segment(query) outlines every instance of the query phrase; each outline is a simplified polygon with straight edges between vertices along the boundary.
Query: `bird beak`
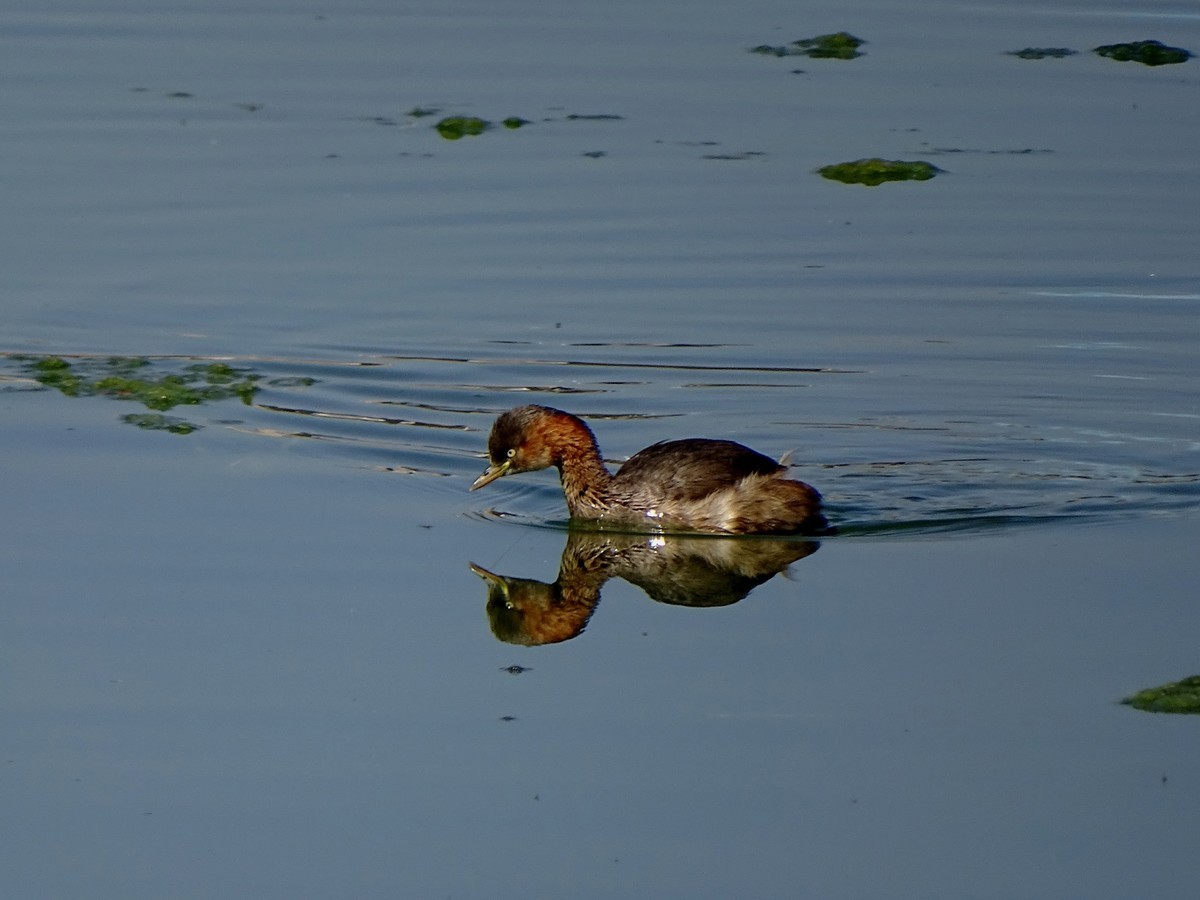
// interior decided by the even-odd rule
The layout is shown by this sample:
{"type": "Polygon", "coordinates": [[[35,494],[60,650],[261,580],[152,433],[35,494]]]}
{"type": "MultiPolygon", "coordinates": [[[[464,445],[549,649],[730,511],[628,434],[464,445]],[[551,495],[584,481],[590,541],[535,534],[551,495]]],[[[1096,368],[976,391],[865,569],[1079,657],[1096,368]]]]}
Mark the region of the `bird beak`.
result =
{"type": "Polygon", "coordinates": [[[501,477],[509,473],[509,461],[507,460],[502,463],[490,465],[473,483],[468,490],[473,491],[484,486],[501,477]]]}
{"type": "Polygon", "coordinates": [[[502,604],[511,611],[514,607],[509,598],[509,583],[505,578],[473,563],[469,563],[470,570],[487,583],[489,608],[494,602],[502,604]]]}
{"type": "Polygon", "coordinates": [[[498,585],[503,583],[503,578],[478,565],[473,563],[469,563],[469,567],[472,572],[484,580],[490,585],[498,585]]]}

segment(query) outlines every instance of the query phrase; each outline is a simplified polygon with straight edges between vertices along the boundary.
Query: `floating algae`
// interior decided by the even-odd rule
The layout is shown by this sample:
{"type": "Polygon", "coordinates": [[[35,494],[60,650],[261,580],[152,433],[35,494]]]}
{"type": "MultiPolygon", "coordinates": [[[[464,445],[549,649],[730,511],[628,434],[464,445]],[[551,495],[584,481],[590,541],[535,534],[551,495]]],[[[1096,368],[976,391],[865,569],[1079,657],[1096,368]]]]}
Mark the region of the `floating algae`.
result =
{"type": "Polygon", "coordinates": [[[1101,56],[1120,61],[1134,61],[1150,66],[1183,63],[1193,55],[1186,49],[1165,45],[1156,40],[1146,40],[1127,43],[1104,45],[1094,48],[1093,52],[1101,56]]]}
{"type": "Polygon", "coordinates": [[[1120,702],[1140,710],[1151,712],[1186,714],[1200,714],[1200,675],[1188,677],[1180,681],[1140,691],[1129,697],[1125,698],[1120,702]]]}
{"type": "Polygon", "coordinates": [[[868,158],[850,162],[828,165],[816,170],[823,177],[849,184],[861,184],[869,186],[876,186],[886,181],[923,181],[931,179],[942,170],[925,161],[886,160],[879,158],[868,158]]]}
{"type": "Polygon", "coordinates": [[[1064,58],[1076,54],[1078,51],[1068,48],[1034,48],[1031,47],[1016,51],[1007,51],[1007,55],[1011,55],[1023,59],[1064,58]]]}
{"type": "Polygon", "coordinates": [[[190,434],[203,427],[180,418],[154,413],[148,414],[126,414],[120,418],[124,422],[145,430],[158,430],[181,435],[190,434]]]}
{"type": "MultiPolygon", "coordinates": [[[[457,140],[469,136],[477,136],[492,128],[492,122],[481,118],[469,116],[449,116],[438,121],[434,127],[445,140],[457,140]]],[[[516,116],[510,116],[503,119],[500,124],[506,129],[514,130],[530,124],[529,120],[516,116]]]]}
{"type": "Polygon", "coordinates": [[[490,123],[482,118],[465,116],[450,116],[439,120],[434,127],[445,140],[458,140],[465,136],[478,136],[490,127],[490,123]]]}
{"type": "MultiPolygon", "coordinates": [[[[183,405],[193,405],[235,398],[248,405],[257,389],[256,382],[262,377],[220,362],[196,363],[185,367],[182,372],[154,375],[149,370],[152,361],[143,357],[91,357],[69,362],[58,355],[26,359],[26,370],[40,383],[72,397],[99,396],[138,402],[148,409],[158,413],[183,405]]],[[[122,417],[123,421],[141,428],[167,431],[178,434],[190,433],[200,427],[182,420],[164,416],[132,414],[122,417]]]]}
{"type": "Polygon", "coordinates": [[[817,59],[834,59],[849,60],[864,55],[857,49],[866,42],[844,31],[795,40],[789,45],[782,46],[762,45],[751,48],[750,53],[780,57],[795,56],[805,56],[817,59]]]}

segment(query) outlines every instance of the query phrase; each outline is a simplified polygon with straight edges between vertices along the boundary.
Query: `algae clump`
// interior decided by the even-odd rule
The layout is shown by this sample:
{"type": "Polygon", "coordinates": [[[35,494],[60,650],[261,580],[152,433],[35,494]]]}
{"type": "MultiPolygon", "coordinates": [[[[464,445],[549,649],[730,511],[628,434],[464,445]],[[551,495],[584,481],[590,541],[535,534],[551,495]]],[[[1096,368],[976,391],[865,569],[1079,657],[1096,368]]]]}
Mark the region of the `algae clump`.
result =
{"type": "Polygon", "coordinates": [[[1105,45],[1094,48],[1093,53],[1119,61],[1134,61],[1150,66],[1183,63],[1193,55],[1188,50],[1163,44],[1156,40],[1147,40],[1134,42],[1105,45]]]}
{"type": "Polygon", "coordinates": [[[190,434],[203,427],[179,418],[157,414],[128,414],[121,417],[122,421],[145,430],[159,430],[182,435],[190,434]]]}
{"type": "Polygon", "coordinates": [[[1037,48],[1030,47],[1015,51],[1007,51],[1007,55],[1011,55],[1023,59],[1064,58],[1076,54],[1078,51],[1068,48],[1037,48]]]}
{"type": "MultiPolygon", "coordinates": [[[[262,376],[218,362],[187,365],[182,372],[153,375],[148,371],[152,361],[142,357],[87,357],[72,363],[58,356],[46,356],[28,362],[26,368],[38,382],[72,397],[103,396],[120,400],[133,400],[158,413],[183,405],[192,405],[234,398],[248,405],[258,389],[256,383],[262,376]]],[[[122,420],[138,427],[187,434],[200,427],[184,421],[163,416],[127,415],[122,420]]]]}
{"type": "Polygon", "coordinates": [[[1187,714],[1200,714],[1200,674],[1172,683],[1140,691],[1129,697],[1125,698],[1120,702],[1140,710],[1151,712],[1187,714]]]}
{"type": "Polygon", "coordinates": [[[440,135],[447,140],[458,140],[465,136],[478,136],[490,127],[490,123],[482,118],[465,116],[449,116],[438,121],[435,126],[440,135]]]}
{"type": "Polygon", "coordinates": [[[865,41],[846,32],[838,32],[805,39],[796,40],[792,43],[804,54],[812,58],[851,59],[863,55],[857,50],[865,41]]]}
{"type": "Polygon", "coordinates": [[[863,55],[858,49],[865,41],[847,32],[841,31],[795,40],[789,45],[783,46],[761,45],[751,48],[750,52],[763,55],[770,55],[778,57],[801,56],[818,59],[836,59],[849,60],[863,55]]]}
{"type": "Polygon", "coordinates": [[[861,184],[869,186],[876,186],[887,181],[923,181],[931,179],[942,170],[925,161],[886,160],[879,158],[868,158],[854,161],[824,166],[816,171],[823,177],[849,184],[861,184]]]}
{"type": "Polygon", "coordinates": [[[40,358],[29,366],[31,372],[40,384],[60,390],[65,396],[79,396],[86,386],[83,378],[73,371],[69,363],[61,358],[56,356],[40,358]]]}

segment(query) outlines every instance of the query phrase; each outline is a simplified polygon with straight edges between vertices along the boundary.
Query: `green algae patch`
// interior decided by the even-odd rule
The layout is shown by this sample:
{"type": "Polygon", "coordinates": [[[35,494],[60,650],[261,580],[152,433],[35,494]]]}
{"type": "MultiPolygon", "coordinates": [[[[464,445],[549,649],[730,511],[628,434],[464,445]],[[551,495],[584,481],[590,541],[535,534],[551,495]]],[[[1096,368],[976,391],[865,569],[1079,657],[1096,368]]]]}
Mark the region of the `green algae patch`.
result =
{"type": "Polygon", "coordinates": [[[824,166],[816,171],[823,177],[848,184],[861,184],[869,186],[876,186],[888,181],[923,181],[931,179],[942,170],[925,161],[886,160],[879,158],[870,158],[824,166]]]}
{"type": "MultiPolygon", "coordinates": [[[[178,406],[200,404],[236,398],[248,405],[258,389],[256,383],[262,376],[219,362],[197,363],[186,366],[181,372],[158,373],[149,359],[141,357],[91,357],[70,361],[58,356],[46,356],[26,361],[26,369],[37,382],[71,397],[98,396],[141,403],[147,409],[160,413],[178,406]]],[[[125,416],[122,420],[139,427],[185,434],[196,430],[199,426],[161,416],[125,416]]]]}
{"type": "Polygon", "coordinates": [[[1133,695],[1123,699],[1122,703],[1147,712],[1187,714],[1200,714],[1200,674],[1172,683],[1140,691],[1133,695]]]}
{"type": "MultiPolygon", "coordinates": [[[[450,140],[458,140],[464,137],[479,136],[493,127],[493,122],[477,117],[465,116],[450,116],[441,119],[434,126],[443,139],[450,140]]],[[[531,124],[531,121],[518,116],[510,116],[501,120],[500,124],[504,129],[515,130],[531,124]]]]}
{"type": "Polygon", "coordinates": [[[846,32],[838,32],[794,41],[793,45],[799,49],[803,55],[819,59],[839,59],[848,60],[862,56],[858,49],[865,41],[846,32]]]}
{"type": "Polygon", "coordinates": [[[180,418],[158,414],[127,414],[121,417],[122,421],[144,430],[151,430],[164,431],[174,434],[186,435],[198,430],[203,427],[180,418]]]}
{"type": "Polygon", "coordinates": [[[1063,58],[1074,55],[1079,51],[1068,48],[1035,48],[1029,47],[1021,50],[1011,51],[1007,51],[1007,55],[1011,55],[1023,59],[1028,59],[1033,60],[1051,58],[1063,58]]]}
{"type": "Polygon", "coordinates": [[[752,53],[777,57],[802,56],[817,59],[834,59],[849,60],[864,55],[858,50],[866,41],[846,32],[842,31],[793,41],[790,45],[776,46],[763,44],[749,49],[752,53]]]}
{"type": "Polygon", "coordinates": [[[28,366],[29,371],[39,383],[58,390],[67,396],[79,396],[85,387],[85,381],[71,367],[67,361],[55,356],[40,358],[28,366]]]}
{"type": "Polygon", "coordinates": [[[202,397],[199,391],[193,389],[179,376],[169,375],[153,380],[129,378],[117,375],[97,379],[93,384],[93,393],[116,398],[134,400],[140,402],[151,410],[168,410],[180,405],[198,405],[201,401],[202,397]]]}
{"type": "Polygon", "coordinates": [[[435,126],[439,134],[446,140],[458,140],[466,136],[477,136],[482,134],[491,126],[488,121],[478,117],[460,116],[450,116],[439,120],[435,126]]]}
{"type": "Polygon", "coordinates": [[[1119,61],[1133,61],[1152,66],[1183,63],[1193,56],[1188,50],[1163,44],[1156,40],[1146,40],[1127,43],[1120,43],[1095,47],[1093,52],[1101,56],[1119,61]]]}

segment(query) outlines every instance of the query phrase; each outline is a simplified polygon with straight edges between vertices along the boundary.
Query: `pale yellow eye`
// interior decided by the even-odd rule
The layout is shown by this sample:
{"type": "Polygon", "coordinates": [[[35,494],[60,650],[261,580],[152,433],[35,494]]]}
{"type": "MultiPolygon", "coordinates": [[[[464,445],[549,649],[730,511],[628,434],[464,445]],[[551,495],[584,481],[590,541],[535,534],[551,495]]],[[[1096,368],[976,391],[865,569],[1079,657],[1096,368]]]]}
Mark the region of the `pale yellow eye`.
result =
{"type": "Polygon", "coordinates": [[[516,448],[510,448],[507,452],[507,457],[511,459],[516,455],[516,448]]]}

